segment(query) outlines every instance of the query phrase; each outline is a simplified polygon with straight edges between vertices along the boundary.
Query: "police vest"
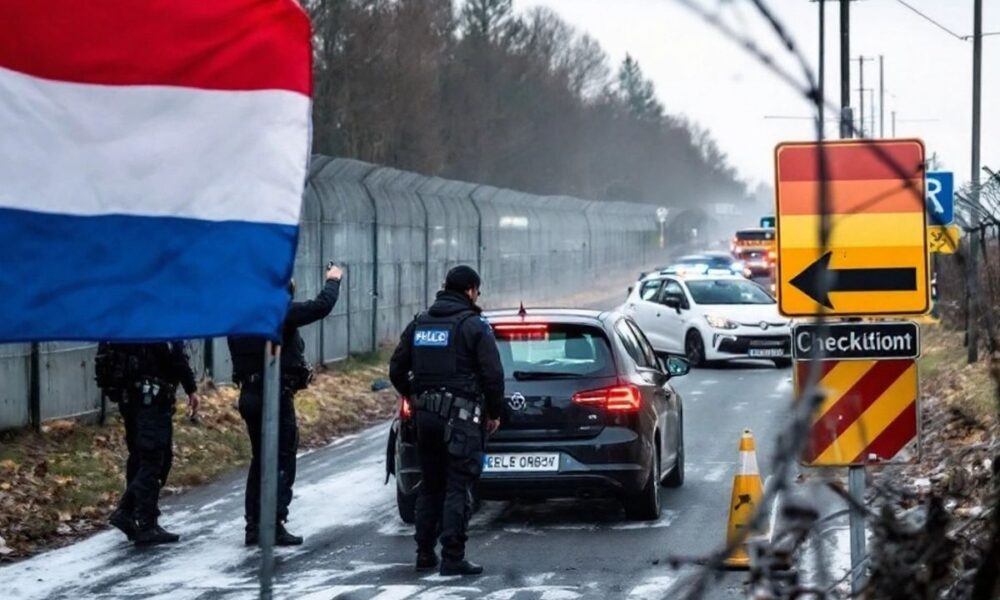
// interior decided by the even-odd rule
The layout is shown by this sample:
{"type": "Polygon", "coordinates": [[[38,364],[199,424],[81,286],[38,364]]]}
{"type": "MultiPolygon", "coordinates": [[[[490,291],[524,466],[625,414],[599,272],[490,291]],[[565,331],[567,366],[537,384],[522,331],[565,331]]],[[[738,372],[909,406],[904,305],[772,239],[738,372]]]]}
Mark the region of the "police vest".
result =
{"type": "Polygon", "coordinates": [[[470,310],[443,317],[434,317],[425,312],[416,318],[413,339],[411,370],[413,377],[413,389],[418,392],[443,389],[472,400],[479,395],[478,378],[471,368],[474,363],[472,357],[465,361],[459,361],[460,356],[467,354],[472,350],[464,347],[459,335],[460,326],[468,319],[476,317],[476,313],[470,310]]]}

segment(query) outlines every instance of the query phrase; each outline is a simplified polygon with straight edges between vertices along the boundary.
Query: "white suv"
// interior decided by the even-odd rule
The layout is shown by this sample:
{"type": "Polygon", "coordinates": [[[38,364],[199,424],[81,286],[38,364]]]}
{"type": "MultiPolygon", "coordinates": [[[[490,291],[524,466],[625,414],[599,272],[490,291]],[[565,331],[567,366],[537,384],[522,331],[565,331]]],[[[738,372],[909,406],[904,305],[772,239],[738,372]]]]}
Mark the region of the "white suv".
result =
{"type": "Polygon", "coordinates": [[[758,284],[738,276],[726,274],[683,275],[660,272],[646,276],[635,285],[625,303],[619,310],[633,318],[643,331],[657,352],[685,355],[693,366],[701,366],[708,362],[743,358],[768,359],[781,369],[791,365],[791,339],[790,320],[779,315],[774,297],[758,284]]]}

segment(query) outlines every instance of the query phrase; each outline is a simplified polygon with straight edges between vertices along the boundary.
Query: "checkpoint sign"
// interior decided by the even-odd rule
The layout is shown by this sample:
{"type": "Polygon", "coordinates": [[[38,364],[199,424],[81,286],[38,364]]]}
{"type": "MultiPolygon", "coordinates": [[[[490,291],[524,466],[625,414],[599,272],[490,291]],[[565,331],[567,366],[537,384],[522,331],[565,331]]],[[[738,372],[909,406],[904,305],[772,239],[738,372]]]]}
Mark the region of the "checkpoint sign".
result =
{"type": "Polygon", "coordinates": [[[919,140],[848,140],[824,143],[828,180],[829,241],[825,249],[820,241],[820,143],[782,143],[775,149],[779,310],[785,316],[858,316],[923,314],[930,309],[928,270],[927,213],[925,208],[924,147],[919,140]]]}
{"type": "Polygon", "coordinates": [[[818,389],[825,397],[813,418],[809,440],[801,462],[808,466],[858,466],[870,464],[899,464],[919,460],[919,441],[918,378],[916,362],[912,359],[874,361],[844,360],[796,362],[794,377],[796,397],[800,397],[809,380],[811,369],[819,369],[818,389]]]}

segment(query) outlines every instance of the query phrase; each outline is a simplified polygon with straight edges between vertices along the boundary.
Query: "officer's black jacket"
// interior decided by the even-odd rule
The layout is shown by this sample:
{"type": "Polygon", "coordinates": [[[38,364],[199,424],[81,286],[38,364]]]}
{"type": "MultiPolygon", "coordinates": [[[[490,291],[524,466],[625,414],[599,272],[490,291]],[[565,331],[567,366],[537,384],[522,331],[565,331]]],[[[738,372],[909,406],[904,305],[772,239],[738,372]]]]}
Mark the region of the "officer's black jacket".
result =
{"type": "MultiPolygon", "coordinates": [[[[340,281],[328,279],[316,299],[291,303],[282,326],[281,367],[298,366],[307,364],[304,354],[305,345],[298,328],[321,320],[330,314],[339,298],[340,281]]],[[[252,374],[261,373],[263,369],[265,340],[261,338],[241,337],[229,337],[228,342],[233,361],[234,373],[237,377],[245,377],[252,374]]]]}
{"type": "MultiPolygon", "coordinates": [[[[458,342],[457,351],[457,369],[463,373],[474,373],[478,380],[480,390],[484,397],[486,417],[497,419],[501,417],[504,391],[504,373],[496,343],[490,327],[483,318],[473,318],[464,320],[456,334],[458,342]]],[[[405,329],[391,359],[389,373],[392,384],[401,395],[410,396],[412,391],[410,377],[412,361],[413,338],[416,325],[415,319],[405,329]]],[[[481,314],[482,310],[463,294],[450,291],[442,291],[437,294],[436,300],[428,310],[429,315],[444,317],[467,311],[481,314]]]]}
{"type": "Polygon", "coordinates": [[[138,356],[140,360],[140,369],[142,376],[160,379],[172,384],[180,384],[187,395],[196,392],[197,388],[194,373],[190,366],[183,342],[157,342],[144,344],[128,343],[116,343],[110,344],[115,348],[126,353],[138,356]]]}

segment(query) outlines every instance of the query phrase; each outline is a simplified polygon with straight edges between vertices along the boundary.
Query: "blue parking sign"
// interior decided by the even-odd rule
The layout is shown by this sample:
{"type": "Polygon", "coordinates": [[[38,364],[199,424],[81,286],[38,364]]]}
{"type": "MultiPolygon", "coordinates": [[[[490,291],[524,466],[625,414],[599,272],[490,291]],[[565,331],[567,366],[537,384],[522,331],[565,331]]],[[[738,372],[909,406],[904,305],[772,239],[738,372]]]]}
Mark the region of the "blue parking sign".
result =
{"type": "Polygon", "coordinates": [[[954,176],[952,172],[927,172],[926,177],[926,202],[929,226],[951,224],[954,219],[954,176]]]}

